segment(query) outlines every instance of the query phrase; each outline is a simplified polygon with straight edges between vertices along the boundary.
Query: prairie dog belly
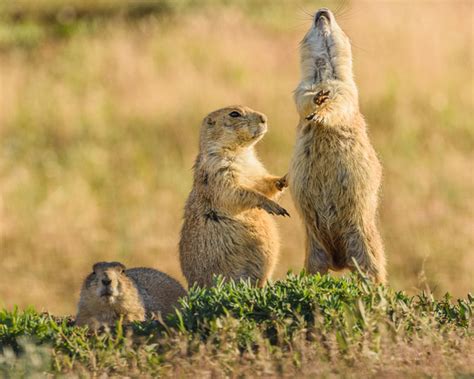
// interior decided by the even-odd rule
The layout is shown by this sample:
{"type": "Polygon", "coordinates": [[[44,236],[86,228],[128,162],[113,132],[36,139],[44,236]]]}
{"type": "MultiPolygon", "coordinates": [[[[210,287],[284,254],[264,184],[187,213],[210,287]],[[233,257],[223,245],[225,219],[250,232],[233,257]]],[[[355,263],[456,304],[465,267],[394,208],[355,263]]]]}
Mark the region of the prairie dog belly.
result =
{"type": "Polygon", "coordinates": [[[289,187],[296,204],[300,207],[303,213],[306,209],[306,205],[316,209],[319,213],[323,213],[331,208],[334,208],[334,201],[336,198],[340,201],[345,196],[350,196],[349,192],[354,182],[347,164],[349,149],[345,148],[346,151],[342,151],[336,140],[327,135],[322,136],[312,131],[310,131],[298,137],[291,163],[289,173],[289,187]]]}
{"type": "Polygon", "coordinates": [[[243,217],[236,217],[241,222],[243,227],[250,233],[254,233],[260,241],[258,246],[261,250],[261,252],[266,258],[276,262],[277,256],[273,253],[279,246],[279,237],[276,223],[272,217],[263,210],[256,209],[245,212],[243,217]]]}
{"type": "Polygon", "coordinates": [[[182,236],[181,263],[183,268],[189,277],[191,284],[195,281],[202,285],[212,285],[212,276],[224,273],[226,277],[236,280],[249,278],[254,282],[270,276],[276,264],[279,243],[276,225],[272,217],[262,210],[254,209],[232,216],[216,212],[203,218],[194,221],[196,235],[191,234],[182,236]]]}
{"type": "Polygon", "coordinates": [[[226,223],[219,230],[208,231],[210,239],[214,233],[220,233],[226,236],[219,247],[219,255],[218,259],[228,260],[229,270],[233,268],[238,276],[242,276],[241,267],[254,266],[247,274],[251,272],[256,272],[263,273],[273,269],[276,262],[277,256],[274,252],[278,250],[279,245],[279,241],[276,224],[272,217],[262,210],[253,209],[242,213],[228,219],[226,223]]]}
{"type": "Polygon", "coordinates": [[[346,224],[353,219],[353,215],[364,209],[368,210],[366,204],[373,202],[380,180],[380,171],[376,157],[370,145],[366,146],[360,135],[354,135],[350,132],[340,131],[336,132],[313,125],[309,129],[300,131],[295,148],[289,172],[289,187],[294,201],[300,214],[321,233],[332,233],[341,223],[346,224]]]}

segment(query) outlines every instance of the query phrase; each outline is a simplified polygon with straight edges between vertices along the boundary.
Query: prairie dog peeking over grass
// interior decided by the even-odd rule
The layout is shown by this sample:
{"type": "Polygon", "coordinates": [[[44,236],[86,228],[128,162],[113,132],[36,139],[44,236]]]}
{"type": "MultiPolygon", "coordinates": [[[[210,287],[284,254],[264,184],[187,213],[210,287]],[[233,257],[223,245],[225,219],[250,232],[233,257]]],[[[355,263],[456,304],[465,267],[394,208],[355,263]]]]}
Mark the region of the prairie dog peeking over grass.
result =
{"type": "Polygon", "coordinates": [[[185,296],[186,292],[178,282],[166,274],[150,268],[138,268],[126,269],[124,265],[118,262],[100,262],[93,265],[92,271],[84,281],[81,291],[76,320],[76,324],[80,326],[87,325],[93,329],[112,325],[122,316],[124,322],[143,321],[149,316],[160,313],[163,317],[172,312],[177,305],[178,298],[185,296]]]}
{"type": "Polygon", "coordinates": [[[190,287],[196,283],[200,286],[212,286],[212,276],[219,273],[229,280],[249,279],[256,284],[263,285],[270,276],[275,266],[279,250],[279,238],[272,215],[288,216],[288,212],[274,201],[287,185],[286,177],[281,177],[270,175],[256,156],[254,147],[267,131],[267,120],[266,116],[245,106],[231,106],[213,112],[206,116],[201,126],[200,149],[194,167],[194,184],[186,203],[179,247],[181,267],[190,287]]]}
{"type": "Polygon", "coordinates": [[[366,124],[359,110],[357,88],[353,78],[351,45],[349,40],[337,23],[331,11],[323,7],[316,14],[311,27],[301,43],[301,80],[293,95],[300,116],[295,147],[288,176],[292,197],[305,226],[306,236],[306,253],[305,268],[310,273],[325,273],[329,270],[354,269],[354,259],[363,271],[379,282],[384,282],[386,278],[384,249],[376,223],[379,190],[381,179],[381,165],[367,135],[366,124]]]}

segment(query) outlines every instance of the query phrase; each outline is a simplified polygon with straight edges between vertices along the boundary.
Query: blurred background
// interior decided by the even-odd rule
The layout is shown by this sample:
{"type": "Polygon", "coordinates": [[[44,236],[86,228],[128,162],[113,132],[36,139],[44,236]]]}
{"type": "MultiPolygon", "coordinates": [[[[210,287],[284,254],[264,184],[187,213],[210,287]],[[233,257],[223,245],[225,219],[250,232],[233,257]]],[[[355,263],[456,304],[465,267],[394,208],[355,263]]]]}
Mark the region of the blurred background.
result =
{"type": "MultiPolygon", "coordinates": [[[[130,266],[154,266],[184,281],[179,269],[177,247],[184,203],[192,184],[192,167],[198,145],[198,132],[202,118],[212,110],[238,102],[268,114],[270,130],[258,146],[259,155],[272,174],[285,174],[289,164],[298,120],[291,94],[299,79],[298,44],[311,24],[311,16],[321,5],[335,10],[339,23],[353,41],[354,66],[362,112],[367,120],[372,141],[385,168],[379,221],[386,247],[390,285],[411,293],[429,288],[437,297],[447,291],[456,296],[465,296],[474,285],[473,148],[474,142],[473,3],[469,1],[221,1],[163,0],[159,1],[1,0],[0,15],[0,307],[32,306],[60,314],[74,313],[80,286],[95,260],[119,260],[130,266]]],[[[293,216],[289,219],[277,217],[282,239],[281,257],[274,278],[282,278],[289,269],[300,271],[304,257],[304,234],[288,192],[281,201],[293,216]]]]}

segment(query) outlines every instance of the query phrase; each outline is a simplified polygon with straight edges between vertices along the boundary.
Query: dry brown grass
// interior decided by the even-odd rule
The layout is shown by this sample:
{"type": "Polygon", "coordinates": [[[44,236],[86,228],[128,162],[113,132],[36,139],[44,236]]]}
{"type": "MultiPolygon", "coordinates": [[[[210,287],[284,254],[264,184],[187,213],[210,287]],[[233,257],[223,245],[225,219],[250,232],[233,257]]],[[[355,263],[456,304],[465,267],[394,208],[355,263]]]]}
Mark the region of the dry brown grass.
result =
{"type": "MultiPolygon", "coordinates": [[[[297,118],[291,96],[299,75],[297,45],[310,22],[295,1],[258,8],[231,6],[226,8],[196,9],[169,18],[143,19],[132,23],[120,20],[81,24],[68,38],[52,38],[33,28],[34,47],[22,47],[15,43],[14,30],[3,24],[0,36],[0,110],[0,306],[31,305],[58,313],[73,313],[81,281],[95,260],[122,260],[130,266],[152,265],[182,280],[177,259],[177,247],[183,204],[191,185],[191,168],[197,149],[198,128],[202,117],[211,110],[233,103],[246,104],[269,115],[270,131],[258,147],[262,158],[271,172],[283,174],[288,168],[297,118]]],[[[462,297],[473,287],[474,183],[472,176],[473,148],[473,3],[424,2],[408,5],[403,2],[363,2],[353,4],[348,14],[341,17],[341,24],[353,40],[356,77],[360,92],[362,110],[368,120],[372,138],[385,168],[380,222],[388,257],[389,282],[396,288],[411,290],[428,286],[438,294],[447,291],[462,297]]],[[[278,220],[282,236],[281,258],[275,277],[282,277],[289,268],[299,272],[303,261],[303,232],[288,193],[282,200],[293,218],[278,220]]],[[[314,10],[303,1],[303,9],[314,10]]]]}
{"type": "Polygon", "coordinates": [[[396,340],[382,340],[376,353],[370,350],[368,342],[341,354],[336,348],[337,344],[335,337],[326,342],[328,353],[313,343],[305,341],[303,337],[297,338],[291,351],[280,351],[265,344],[255,355],[247,353],[239,356],[237,347],[227,346],[223,352],[208,346],[200,349],[198,353],[190,357],[184,344],[177,341],[181,351],[173,355],[163,371],[164,377],[189,377],[196,376],[202,378],[246,377],[279,378],[351,378],[453,378],[471,375],[474,361],[468,352],[474,347],[473,339],[452,336],[449,342],[429,337],[416,339],[410,344],[396,340]]]}

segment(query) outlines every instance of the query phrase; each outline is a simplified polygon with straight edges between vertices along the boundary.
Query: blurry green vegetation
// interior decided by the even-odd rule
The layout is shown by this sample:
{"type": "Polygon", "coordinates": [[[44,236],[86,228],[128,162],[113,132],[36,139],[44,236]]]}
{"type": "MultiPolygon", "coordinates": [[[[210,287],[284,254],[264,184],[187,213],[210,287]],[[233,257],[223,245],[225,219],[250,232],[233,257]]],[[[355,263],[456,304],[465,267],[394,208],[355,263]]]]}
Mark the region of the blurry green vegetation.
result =
{"type": "MultiPolygon", "coordinates": [[[[288,10],[293,8],[294,2],[287,0],[281,0],[276,2],[268,0],[245,0],[236,2],[231,0],[96,0],[20,0],[0,3],[0,18],[3,22],[0,31],[0,48],[6,48],[16,46],[33,47],[49,38],[66,38],[86,29],[90,30],[105,22],[120,20],[126,20],[130,22],[139,22],[144,19],[152,19],[158,22],[171,17],[177,21],[184,12],[189,13],[221,7],[235,8],[239,12],[243,12],[254,21],[276,30],[284,30],[288,25],[288,10]]],[[[300,1],[299,7],[302,13],[309,17],[301,7],[315,7],[323,1],[300,1]]],[[[337,1],[329,1],[328,4],[337,4],[337,1]]]]}

